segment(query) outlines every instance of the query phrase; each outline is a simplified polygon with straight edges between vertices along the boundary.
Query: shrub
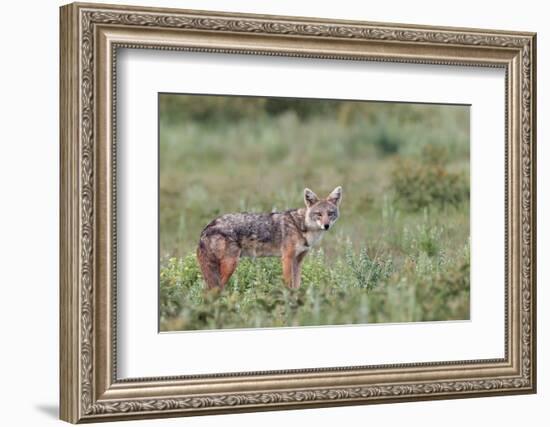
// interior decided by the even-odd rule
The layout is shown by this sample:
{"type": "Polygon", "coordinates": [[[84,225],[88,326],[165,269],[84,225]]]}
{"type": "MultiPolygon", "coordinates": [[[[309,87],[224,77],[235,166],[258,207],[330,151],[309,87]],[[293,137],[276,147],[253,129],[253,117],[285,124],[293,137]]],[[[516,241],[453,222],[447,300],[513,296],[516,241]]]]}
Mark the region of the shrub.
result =
{"type": "Polygon", "coordinates": [[[440,254],[443,240],[442,241],[443,228],[433,224],[428,215],[428,211],[425,209],[423,213],[423,218],[412,230],[408,227],[405,228],[403,232],[407,253],[411,256],[416,256],[421,252],[425,253],[428,257],[433,257],[440,254]]]}
{"type": "Polygon", "coordinates": [[[470,269],[469,250],[448,259],[442,256],[432,257],[422,251],[407,258],[403,264],[379,287],[369,294],[368,301],[371,322],[397,322],[420,321],[462,320],[470,319],[470,269]]]}
{"type": "Polygon", "coordinates": [[[390,133],[387,128],[383,127],[379,127],[377,131],[375,136],[374,143],[377,148],[381,154],[385,155],[389,155],[394,154],[398,152],[402,142],[398,136],[394,133],[390,133]]]}
{"type": "Polygon", "coordinates": [[[388,277],[392,270],[392,263],[390,259],[384,263],[377,259],[371,259],[367,253],[366,248],[361,248],[358,255],[355,255],[351,247],[351,242],[348,241],[345,251],[345,261],[351,273],[354,280],[354,286],[370,290],[374,289],[380,281],[388,277]]]}
{"type": "Polygon", "coordinates": [[[166,262],[161,265],[160,274],[160,317],[162,321],[171,317],[177,316],[185,305],[191,302],[192,299],[200,299],[202,295],[197,285],[200,279],[200,271],[196,259],[195,254],[190,254],[185,257],[180,259],[174,258],[169,258],[166,262]]]}
{"type": "Polygon", "coordinates": [[[426,163],[433,165],[445,165],[449,160],[449,154],[448,150],[445,146],[432,144],[427,144],[422,147],[420,156],[422,160],[426,163]]]}
{"type": "Polygon", "coordinates": [[[422,163],[410,160],[398,160],[391,177],[393,190],[397,199],[408,209],[414,211],[432,207],[457,206],[469,197],[469,183],[466,176],[458,172],[450,172],[442,165],[438,163],[422,163]]]}
{"type": "Polygon", "coordinates": [[[416,300],[419,306],[421,313],[421,320],[430,321],[444,319],[462,319],[469,318],[470,312],[470,264],[469,255],[455,263],[448,265],[444,264],[435,269],[434,273],[427,275],[419,275],[417,279],[416,288],[416,300]]]}

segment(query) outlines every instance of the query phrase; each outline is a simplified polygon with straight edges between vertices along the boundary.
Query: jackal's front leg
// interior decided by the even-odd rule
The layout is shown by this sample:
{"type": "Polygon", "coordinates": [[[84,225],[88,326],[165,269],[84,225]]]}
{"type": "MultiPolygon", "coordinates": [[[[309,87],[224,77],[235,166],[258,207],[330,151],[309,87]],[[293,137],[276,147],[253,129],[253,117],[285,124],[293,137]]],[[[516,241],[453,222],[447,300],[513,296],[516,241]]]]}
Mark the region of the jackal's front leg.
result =
{"type": "Polygon", "coordinates": [[[293,289],[296,289],[300,287],[301,279],[301,264],[304,257],[306,253],[302,253],[298,255],[295,255],[295,252],[289,252],[284,254],[282,258],[283,274],[283,278],[287,286],[293,289]]]}
{"type": "Polygon", "coordinates": [[[308,252],[303,252],[296,256],[296,264],[293,272],[294,274],[294,288],[299,288],[301,283],[301,276],[302,262],[305,257],[307,253],[308,252]]]}
{"type": "Polygon", "coordinates": [[[285,252],[282,256],[282,263],[283,279],[287,287],[292,287],[292,267],[294,260],[294,254],[289,252],[285,252]]]}

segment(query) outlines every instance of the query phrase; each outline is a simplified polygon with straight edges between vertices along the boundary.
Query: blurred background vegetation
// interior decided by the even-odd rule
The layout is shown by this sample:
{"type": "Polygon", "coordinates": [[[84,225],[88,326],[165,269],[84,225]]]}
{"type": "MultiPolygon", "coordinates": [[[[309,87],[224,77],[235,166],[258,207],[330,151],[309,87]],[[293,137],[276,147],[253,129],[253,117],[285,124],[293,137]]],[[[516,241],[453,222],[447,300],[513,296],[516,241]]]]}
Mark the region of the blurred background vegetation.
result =
{"type": "Polygon", "coordinates": [[[160,94],[159,98],[160,120],[160,302],[161,330],[203,329],[468,319],[470,303],[469,236],[469,106],[249,97],[160,94]],[[308,187],[324,197],[337,185],[343,185],[343,195],[340,220],[323,240],[320,248],[305,258],[302,288],[290,291],[282,285],[279,259],[243,259],[223,293],[219,296],[205,292],[195,257],[195,251],[202,228],[216,216],[227,212],[284,210],[303,206],[302,189],[308,187]]]}

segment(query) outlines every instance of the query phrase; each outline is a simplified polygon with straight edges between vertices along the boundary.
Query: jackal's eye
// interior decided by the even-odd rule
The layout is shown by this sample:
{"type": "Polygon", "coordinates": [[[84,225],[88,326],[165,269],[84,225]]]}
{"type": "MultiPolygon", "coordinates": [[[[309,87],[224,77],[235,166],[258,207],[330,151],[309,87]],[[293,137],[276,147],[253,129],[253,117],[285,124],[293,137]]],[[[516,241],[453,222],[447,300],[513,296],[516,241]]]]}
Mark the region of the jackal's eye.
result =
{"type": "Polygon", "coordinates": [[[321,218],[322,214],[319,212],[314,212],[313,215],[315,218],[321,218]]]}
{"type": "Polygon", "coordinates": [[[331,217],[335,216],[336,212],[334,211],[330,211],[329,210],[328,215],[331,217]]]}

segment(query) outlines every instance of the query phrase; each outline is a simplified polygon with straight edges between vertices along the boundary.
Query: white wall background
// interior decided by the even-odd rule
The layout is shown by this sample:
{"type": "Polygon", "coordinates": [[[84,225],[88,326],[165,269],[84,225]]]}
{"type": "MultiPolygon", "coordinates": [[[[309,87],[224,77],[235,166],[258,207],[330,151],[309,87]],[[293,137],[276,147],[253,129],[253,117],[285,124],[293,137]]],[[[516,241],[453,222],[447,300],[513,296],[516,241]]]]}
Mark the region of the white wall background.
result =
{"type": "MultiPolygon", "coordinates": [[[[2,64],[0,68],[0,201],[0,317],[2,347],[0,351],[0,395],[2,424],[38,426],[61,424],[57,419],[58,391],[58,205],[58,8],[62,3],[56,0],[8,2],[2,7],[2,64]]],[[[390,2],[275,0],[268,2],[229,0],[133,0],[132,4],[228,11],[471,27],[538,31],[538,165],[538,219],[538,294],[539,308],[538,329],[539,391],[538,395],[483,398],[459,400],[272,412],[151,421],[128,422],[123,425],[163,425],[212,426],[216,425],[269,426],[310,424],[315,425],[397,425],[402,422],[414,426],[457,426],[489,424],[503,426],[521,425],[538,426],[547,424],[550,380],[547,369],[550,352],[550,339],[548,335],[550,294],[545,286],[549,279],[550,269],[544,260],[550,255],[549,223],[543,219],[550,217],[550,195],[546,189],[550,176],[550,151],[546,143],[550,127],[541,118],[550,116],[550,103],[546,76],[550,75],[550,35],[544,3],[533,0],[483,2],[466,0],[451,2],[394,0],[390,2]]]]}

